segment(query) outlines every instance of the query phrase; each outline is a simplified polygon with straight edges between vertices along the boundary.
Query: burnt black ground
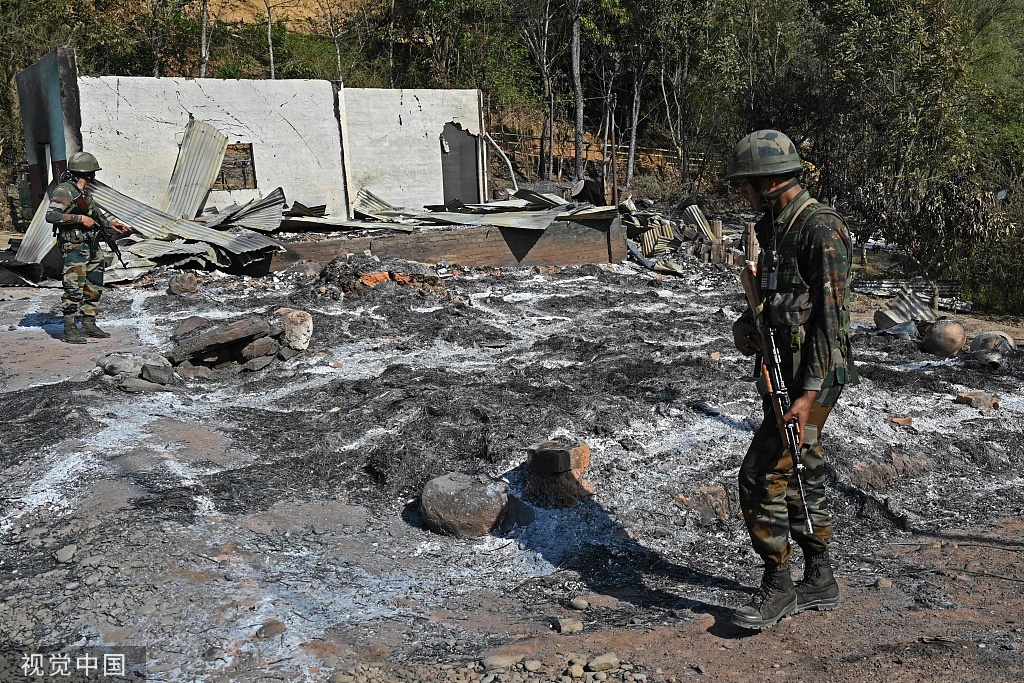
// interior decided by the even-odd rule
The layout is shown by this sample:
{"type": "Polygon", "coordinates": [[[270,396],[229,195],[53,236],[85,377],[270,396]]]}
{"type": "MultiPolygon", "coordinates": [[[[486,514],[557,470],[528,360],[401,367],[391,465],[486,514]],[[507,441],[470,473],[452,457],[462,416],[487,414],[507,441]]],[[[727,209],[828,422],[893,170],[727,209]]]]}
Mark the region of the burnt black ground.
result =
{"type": "MultiPolygon", "coordinates": [[[[519,620],[542,633],[575,593],[609,596],[585,615],[588,631],[683,623],[708,615],[725,634],[728,607],[743,601],[760,574],[737,513],[734,478],[761,409],[750,382],[751,363],[732,348],[730,324],[744,306],[734,271],[694,264],[685,278],[657,278],[632,266],[464,271],[424,287],[390,282],[331,299],[361,274],[385,270],[431,276],[423,265],[359,260],[333,264],[313,281],[209,279],[193,298],[172,297],[155,288],[113,290],[111,314],[136,321],[142,340],[167,349],[171,327],[187,314],[229,317],[288,306],[311,311],[315,333],[309,352],[257,374],[226,372],[166,395],[128,396],[101,377],[0,394],[0,408],[12,433],[4,448],[4,561],[0,568],[1,636],[8,645],[113,642],[129,633],[151,645],[164,680],[190,680],[273,665],[286,677],[310,672],[323,653],[301,644],[326,641],[343,660],[376,650],[392,661],[463,662],[515,639],[506,622],[519,620]],[[596,497],[567,511],[540,511],[533,526],[476,543],[438,538],[418,528],[415,495],[429,478],[453,470],[483,470],[521,486],[525,446],[562,433],[591,443],[596,497]],[[722,487],[730,519],[710,521],[673,500],[700,487],[722,487]],[[71,541],[102,557],[96,564],[57,566],[51,553],[71,541]],[[284,614],[289,630],[278,645],[251,638],[264,618],[284,614]],[[195,656],[210,646],[235,653],[208,663],[195,656]],[[97,511],[89,501],[116,484],[116,494],[97,511]]],[[[1021,514],[1024,363],[1018,355],[999,374],[985,373],[923,354],[911,343],[877,335],[862,324],[853,336],[863,383],[847,391],[825,435],[837,535],[833,552],[842,568],[871,565],[866,573],[849,575],[851,585],[867,586],[879,576],[901,577],[895,609],[955,610],[958,604],[907,558],[877,556],[885,543],[1021,514]],[[956,391],[981,388],[1004,398],[998,412],[952,404],[956,391]],[[889,417],[913,415],[910,428],[889,425],[889,417]],[[893,456],[913,464],[894,476],[893,456]],[[868,486],[863,471],[883,473],[868,486]]]]}

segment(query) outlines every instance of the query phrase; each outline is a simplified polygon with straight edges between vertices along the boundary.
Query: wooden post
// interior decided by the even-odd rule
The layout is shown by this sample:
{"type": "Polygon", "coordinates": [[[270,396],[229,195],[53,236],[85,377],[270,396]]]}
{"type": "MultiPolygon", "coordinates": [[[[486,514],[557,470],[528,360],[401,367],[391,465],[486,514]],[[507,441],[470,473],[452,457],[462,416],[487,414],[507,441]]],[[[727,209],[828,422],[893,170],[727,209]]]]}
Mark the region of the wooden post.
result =
{"type": "Polygon", "coordinates": [[[712,230],[715,240],[718,244],[721,244],[723,239],[723,222],[720,220],[713,220],[711,226],[712,226],[712,230]]]}
{"type": "Polygon", "coordinates": [[[744,235],[744,248],[746,260],[756,262],[759,254],[759,245],[757,241],[754,227],[755,223],[747,223],[744,235]]]}

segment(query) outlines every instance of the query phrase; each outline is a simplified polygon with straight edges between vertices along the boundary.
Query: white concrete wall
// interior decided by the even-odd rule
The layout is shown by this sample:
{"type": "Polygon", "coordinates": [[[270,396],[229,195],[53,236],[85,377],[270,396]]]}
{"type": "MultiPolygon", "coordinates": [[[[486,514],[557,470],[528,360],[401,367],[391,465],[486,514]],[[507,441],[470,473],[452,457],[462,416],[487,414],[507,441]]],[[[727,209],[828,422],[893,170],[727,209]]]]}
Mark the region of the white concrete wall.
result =
{"type": "Polygon", "coordinates": [[[363,89],[345,88],[342,92],[344,99],[342,110],[349,192],[353,195],[362,187],[394,205],[417,210],[426,205],[444,203],[442,175],[440,137],[446,122],[454,122],[475,135],[481,135],[481,115],[478,90],[363,89]]]}
{"type": "Polygon", "coordinates": [[[83,148],[97,156],[102,167],[99,179],[142,202],[158,205],[164,197],[189,115],[212,125],[227,135],[229,144],[252,143],[258,190],[212,192],[206,204],[221,207],[265,195],[280,185],[289,202],[298,201],[308,205],[327,204],[329,214],[348,217],[339,127],[336,117],[333,87],[328,80],[230,80],[128,77],[79,77],[83,148]]]}

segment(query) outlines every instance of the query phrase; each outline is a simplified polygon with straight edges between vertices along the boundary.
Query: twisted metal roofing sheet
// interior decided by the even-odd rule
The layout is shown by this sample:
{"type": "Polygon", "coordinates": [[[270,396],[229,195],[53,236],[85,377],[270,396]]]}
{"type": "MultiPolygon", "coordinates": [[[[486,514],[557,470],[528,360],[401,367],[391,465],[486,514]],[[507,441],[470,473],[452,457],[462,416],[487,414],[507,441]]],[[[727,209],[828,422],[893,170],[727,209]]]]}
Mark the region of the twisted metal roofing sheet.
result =
{"type": "Polygon", "coordinates": [[[236,225],[262,232],[271,232],[278,229],[283,219],[283,207],[286,201],[283,189],[278,187],[264,198],[260,199],[254,199],[231,214],[220,223],[225,226],[236,225]]]}
{"type": "Polygon", "coordinates": [[[222,247],[232,253],[238,254],[265,249],[278,249],[283,247],[282,243],[258,233],[238,228],[233,232],[219,231],[201,225],[193,221],[178,219],[131,198],[98,181],[94,181],[90,187],[90,191],[100,206],[134,228],[143,236],[155,239],[163,238],[173,235],[191,240],[205,242],[222,247]]]}
{"type": "Polygon", "coordinates": [[[55,246],[57,241],[53,234],[52,225],[45,220],[45,215],[49,202],[49,198],[44,198],[35,212],[15,257],[15,262],[22,264],[40,263],[49,251],[55,246]]]}
{"type": "Polygon", "coordinates": [[[169,183],[167,193],[159,208],[169,215],[191,219],[199,212],[221,168],[228,142],[227,137],[212,125],[190,118],[169,183]]]}

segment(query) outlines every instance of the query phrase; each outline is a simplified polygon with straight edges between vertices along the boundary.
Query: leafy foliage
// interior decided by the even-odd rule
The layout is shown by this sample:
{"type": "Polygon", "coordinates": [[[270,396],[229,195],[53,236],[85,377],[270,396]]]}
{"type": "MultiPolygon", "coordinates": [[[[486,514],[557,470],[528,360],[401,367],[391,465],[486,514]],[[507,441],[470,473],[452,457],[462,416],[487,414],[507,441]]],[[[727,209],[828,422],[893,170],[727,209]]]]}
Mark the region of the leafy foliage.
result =
{"type": "MultiPolygon", "coordinates": [[[[630,148],[628,167],[618,179],[632,178],[635,146],[666,147],[674,151],[674,169],[655,169],[637,180],[638,187],[672,188],[679,197],[718,189],[722,166],[736,140],[751,129],[769,127],[784,130],[800,143],[802,155],[814,165],[814,189],[849,215],[858,237],[877,236],[900,244],[919,269],[936,277],[960,277],[981,305],[1024,312],[1018,278],[1024,205],[1024,0],[521,0],[314,0],[319,10],[300,22],[282,18],[287,0],[279,0],[270,31],[277,77],[336,79],[355,87],[481,88],[493,127],[544,137],[540,164],[519,170],[547,175],[569,170],[576,127],[570,43],[574,16],[578,16],[584,128],[590,141],[609,137],[608,123],[613,108],[617,137],[630,148]]],[[[90,4],[65,0],[12,0],[0,4],[0,69],[8,86],[0,87],[0,166],[10,168],[22,155],[13,75],[58,45],[74,45],[82,73],[198,76],[204,3],[200,0],[106,0],[90,4]]],[[[270,75],[267,23],[208,22],[209,74],[224,78],[264,78],[270,75]]],[[[609,166],[590,164],[589,173],[603,176],[609,166]]]]}

